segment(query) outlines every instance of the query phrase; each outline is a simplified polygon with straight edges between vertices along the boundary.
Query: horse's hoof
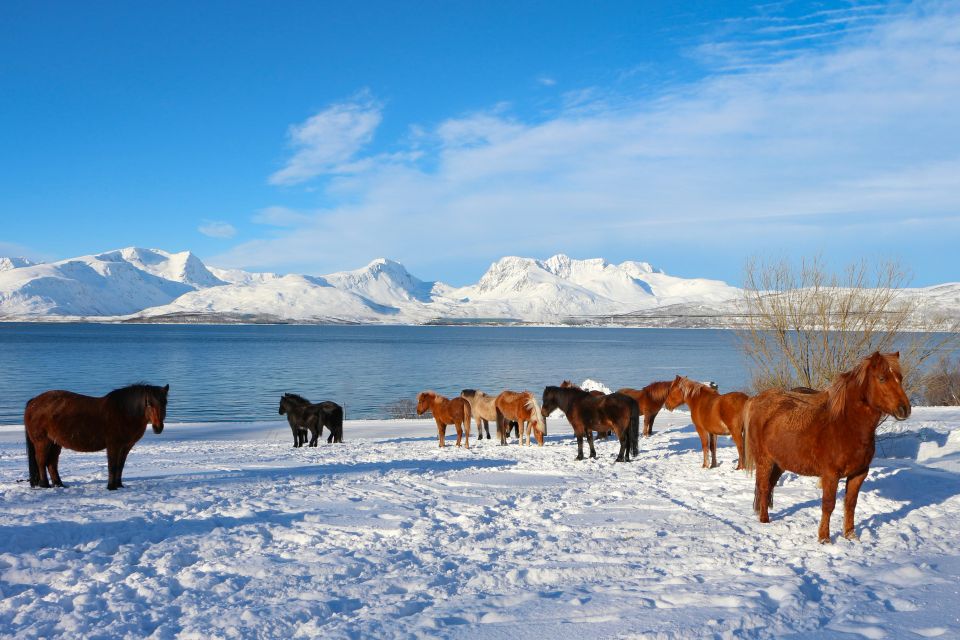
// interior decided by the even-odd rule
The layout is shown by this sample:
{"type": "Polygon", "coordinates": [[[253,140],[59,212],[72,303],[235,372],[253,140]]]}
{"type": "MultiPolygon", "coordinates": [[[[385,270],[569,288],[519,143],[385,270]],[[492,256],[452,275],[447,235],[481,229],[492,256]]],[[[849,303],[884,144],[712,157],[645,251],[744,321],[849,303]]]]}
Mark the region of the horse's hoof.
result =
{"type": "Polygon", "coordinates": [[[856,532],[852,530],[844,533],[844,538],[850,541],[856,542],[860,542],[860,537],[856,533],[856,532]]]}
{"type": "Polygon", "coordinates": [[[821,544],[832,544],[832,542],[829,536],[827,537],[819,537],[817,541],[821,544]]]}

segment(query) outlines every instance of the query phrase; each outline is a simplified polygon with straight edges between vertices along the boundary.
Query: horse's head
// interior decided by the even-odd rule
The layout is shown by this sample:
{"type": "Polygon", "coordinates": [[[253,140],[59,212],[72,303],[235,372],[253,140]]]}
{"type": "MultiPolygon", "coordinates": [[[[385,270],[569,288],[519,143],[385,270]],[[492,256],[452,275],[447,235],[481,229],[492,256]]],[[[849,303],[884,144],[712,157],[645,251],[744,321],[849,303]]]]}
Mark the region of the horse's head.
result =
{"type": "Polygon", "coordinates": [[[161,388],[159,387],[150,387],[145,394],[145,415],[147,420],[152,426],[154,433],[159,434],[163,431],[166,412],[167,400],[169,388],[169,384],[161,388]]]}
{"type": "Polygon", "coordinates": [[[664,405],[668,410],[672,411],[685,402],[685,392],[684,387],[685,377],[677,375],[671,384],[664,401],[664,405]]]}
{"type": "Polygon", "coordinates": [[[876,352],[867,358],[865,366],[858,375],[863,388],[863,396],[867,404],[876,410],[892,416],[898,420],[905,420],[911,415],[911,405],[902,385],[903,378],[900,367],[899,352],[888,354],[883,354],[876,352]]]}
{"type": "Polygon", "coordinates": [[[544,390],[542,397],[541,407],[541,412],[544,416],[549,415],[559,408],[559,400],[558,395],[559,387],[547,386],[544,390]]]}
{"type": "Polygon", "coordinates": [[[417,415],[421,415],[431,407],[432,401],[435,395],[433,392],[427,391],[419,393],[417,397],[417,410],[416,408],[417,415]]]}
{"type": "Polygon", "coordinates": [[[527,399],[525,404],[530,414],[529,422],[533,428],[535,436],[539,445],[543,446],[544,437],[547,433],[546,414],[537,404],[535,396],[531,392],[526,392],[527,399]]]}
{"type": "Polygon", "coordinates": [[[286,394],[281,397],[279,404],[279,409],[278,411],[279,415],[284,415],[288,412],[289,399],[286,394]]]}

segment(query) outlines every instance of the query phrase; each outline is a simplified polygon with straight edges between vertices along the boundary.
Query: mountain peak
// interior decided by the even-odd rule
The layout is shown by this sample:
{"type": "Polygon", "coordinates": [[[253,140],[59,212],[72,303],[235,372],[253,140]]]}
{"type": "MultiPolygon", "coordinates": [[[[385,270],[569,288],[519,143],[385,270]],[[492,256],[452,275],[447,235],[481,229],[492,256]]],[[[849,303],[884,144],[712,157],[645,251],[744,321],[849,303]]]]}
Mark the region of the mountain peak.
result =
{"type": "Polygon", "coordinates": [[[6,257],[0,256],[0,272],[14,269],[24,267],[32,266],[37,263],[23,257],[6,257]]]}

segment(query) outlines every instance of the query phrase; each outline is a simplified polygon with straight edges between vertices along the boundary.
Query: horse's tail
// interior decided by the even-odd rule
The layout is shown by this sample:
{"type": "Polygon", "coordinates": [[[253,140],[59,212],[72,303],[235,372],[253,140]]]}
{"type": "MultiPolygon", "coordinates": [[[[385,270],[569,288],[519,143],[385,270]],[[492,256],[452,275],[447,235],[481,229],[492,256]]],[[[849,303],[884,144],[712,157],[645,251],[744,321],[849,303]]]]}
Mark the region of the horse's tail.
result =
{"type": "Polygon", "coordinates": [[[28,466],[30,486],[33,487],[37,487],[40,483],[40,471],[36,459],[35,447],[25,429],[26,450],[28,461],[28,466]]]}
{"type": "Polygon", "coordinates": [[[630,397],[630,418],[628,430],[629,440],[629,444],[632,456],[637,456],[639,452],[639,448],[640,416],[639,402],[630,397]]]}
{"type": "Polygon", "coordinates": [[[334,442],[343,443],[344,410],[342,406],[337,405],[332,413],[332,429],[334,432],[334,442]]]}
{"type": "Polygon", "coordinates": [[[466,435],[467,442],[469,443],[470,431],[471,431],[472,411],[472,407],[470,402],[465,398],[463,398],[464,428],[466,435]]]}
{"type": "Polygon", "coordinates": [[[756,468],[756,464],[755,453],[752,449],[751,445],[750,426],[750,410],[752,402],[748,399],[744,404],[741,414],[740,421],[744,453],[743,468],[747,472],[752,474],[756,468]]]}

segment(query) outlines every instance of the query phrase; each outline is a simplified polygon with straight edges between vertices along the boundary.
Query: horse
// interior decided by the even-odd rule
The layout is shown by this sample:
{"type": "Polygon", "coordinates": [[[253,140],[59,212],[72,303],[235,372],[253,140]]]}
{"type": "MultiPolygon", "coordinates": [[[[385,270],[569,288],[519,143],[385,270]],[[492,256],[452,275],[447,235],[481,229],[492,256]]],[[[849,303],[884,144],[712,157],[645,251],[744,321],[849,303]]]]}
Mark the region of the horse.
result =
{"type": "Polygon", "coordinates": [[[527,446],[531,444],[530,435],[532,431],[538,443],[542,447],[547,428],[546,422],[533,394],[527,391],[522,392],[504,391],[495,398],[497,430],[502,445],[506,445],[510,430],[509,421],[515,421],[519,426],[518,435],[519,443],[523,446],[525,438],[527,446]]]}
{"type": "Polygon", "coordinates": [[[459,396],[467,401],[470,406],[472,415],[475,420],[478,432],[478,439],[482,440],[485,428],[487,439],[491,439],[489,428],[489,420],[496,420],[496,416],[495,397],[490,396],[481,391],[472,389],[464,389],[459,396]]]}
{"type": "Polygon", "coordinates": [[[465,432],[465,448],[469,449],[471,413],[470,403],[465,399],[461,397],[449,399],[433,391],[424,391],[417,394],[417,415],[421,415],[427,411],[431,411],[437,424],[439,445],[442,449],[445,445],[446,426],[451,423],[455,426],[457,434],[456,446],[461,446],[461,439],[465,432]]]}
{"type": "Polygon", "coordinates": [[[829,521],[835,506],[839,478],[846,478],[846,491],[844,507],[844,538],[858,540],[854,525],[854,514],[860,489],[867,475],[875,450],[875,430],[887,414],[902,422],[911,415],[911,404],[903,389],[899,353],[885,354],[876,352],[861,361],[852,369],[837,376],[826,390],[814,393],[792,392],[773,389],[762,392],[748,401],[744,413],[746,468],[755,471],[754,509],[761,523],[768,523],[774,488],[784,471],[810,476],[819,476],[822,489],[821,518],[818,531],[818,542],[831,543],[829,521]]]}
{"type": "Polygon", "coordinates": [[[122,472],[129,451],[144,434],[148,423],[152,425],[154,433],[159,434],[163,431],[169,386],[160,387],[138,383],[112,391],[103,397],[92,397],[62,390],[47,391],[29,400],[25,406],[24,419],[30,486],[47,488],[51,486],[64,487],[58,468],[59,457],[63,447],[76,451],[89,452],[107,450],[108,472],[107,490],[122,488],[122,472]]]}
{"type": "Polygon", "coordinates": [[[565,414],[575,433],[578,443],[578,454],[575,460],[583,460],[583,439],[586,435],[589,445],[591,458],[596,458],[596,453],[593,442],[593,430],[611,430],[616,433],[621,446],[616,461],[631,461],[631,455],[636,456],[638,452],[639,418],[639,408],[636,402],[628,396],[616,393],[600,396],[594,396],[580,388],[549,386],[544,389],[541,408],[544,415],[548,415],[558,408],[565,414]]]}
{"type": "Polygon", "coordinates": [[[631,397],[638,403],[641,413],[644,417],[644,422],[642,435],[649,438],[652,434],[654,421],[662,407],[673,381],[657,381],[647,385],[641,389],[621,388],[617,392],[631,397]]]}
{"type": "Polygon", "coordinates": [[[703,454],[703,468],[713,468],[717,466],[716,455],[717,435],[731,435],[737,448],[739,460],[736,469],[742,469],[744,457],[743,444],[742,417],[743,407],[748,398],[746,394],[739,392],[720,394],[710,385],[694,381],[678,375],[671,384],[664,403],[668,410],[672,411],[682,404],[687,404],[690,408],[692,421],[700,438],[703,454]]]}
{"type": "MultiPolygon", "coordinates": [[[[581,389],[583,388],[568,380],[563,380],[560,385],[561,388],[570,388],[581,389]]],[[[604,441],[608,439],[610,431],[601,430],[597,432],[598,439],[604,440],[604,441]]],[[[595,389],[586,391],[593,396],[598,397],[606,395],[603,391],[595,389]]]]}
{"type": "Polygon", "coordinates": [[[344,414],[343,409],[339,404],[331,401],[324,401],[320,403],[313,403],[298,394],[286,393],[281,398],[279,408],[279,415],[286,415],[294,437],[294,447],[301,447],[306,441],[306,434],[308,429],[312,435],[308,446],[315,447],[325,425],[330,431],[327,442],[342,443],[344,414]]]}

